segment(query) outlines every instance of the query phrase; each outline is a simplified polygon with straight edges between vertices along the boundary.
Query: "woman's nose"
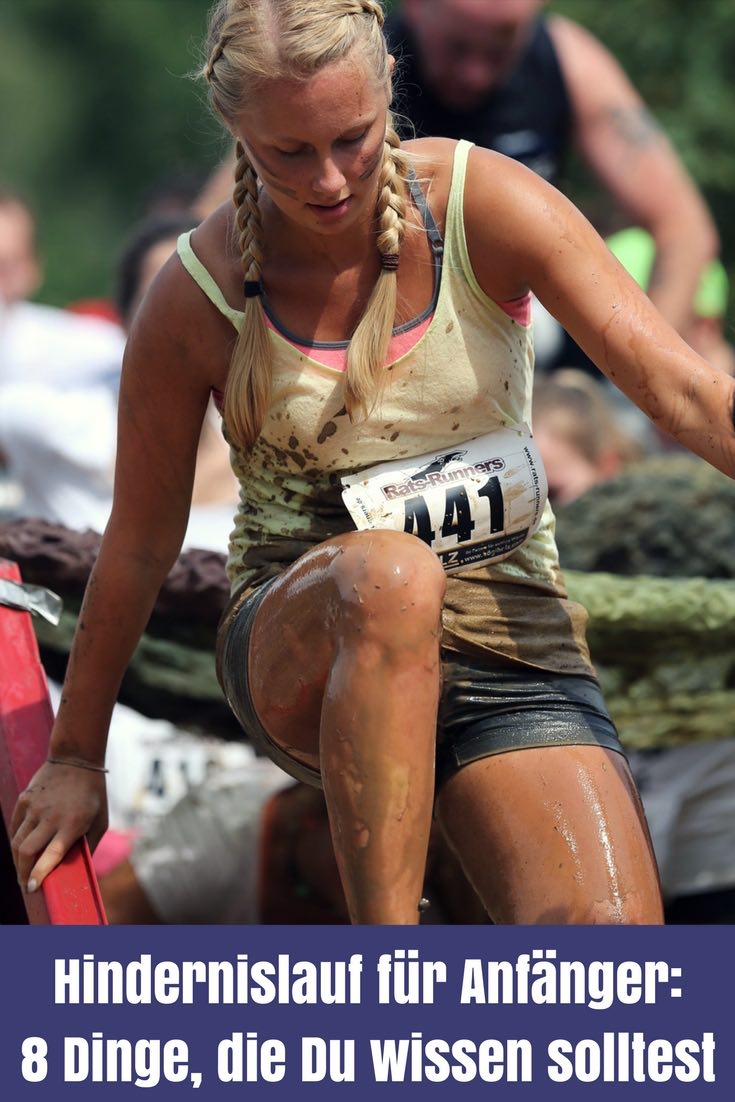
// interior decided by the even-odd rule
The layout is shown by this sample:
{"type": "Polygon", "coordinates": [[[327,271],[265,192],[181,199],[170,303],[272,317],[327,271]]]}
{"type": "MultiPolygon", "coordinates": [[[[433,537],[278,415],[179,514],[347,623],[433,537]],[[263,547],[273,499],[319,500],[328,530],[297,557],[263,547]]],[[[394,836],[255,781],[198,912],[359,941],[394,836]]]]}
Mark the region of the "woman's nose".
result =
{"type": "Polygon", "coordinates": [[[316,176],[313,182],[314,192],[326,197],[336,196],[343,190],[346,182],[346,177],[332,157],[320,162],[316,176]]]}

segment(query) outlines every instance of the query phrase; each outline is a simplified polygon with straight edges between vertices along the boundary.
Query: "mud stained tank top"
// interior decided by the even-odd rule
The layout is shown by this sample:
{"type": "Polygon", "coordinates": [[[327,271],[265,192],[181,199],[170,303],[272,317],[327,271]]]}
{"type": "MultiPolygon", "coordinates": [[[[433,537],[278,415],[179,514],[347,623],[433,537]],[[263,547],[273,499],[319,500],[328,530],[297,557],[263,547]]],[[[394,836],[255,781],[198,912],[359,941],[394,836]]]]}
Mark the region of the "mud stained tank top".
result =
{"type": "MultiPolygon", "coordinates": [[[[269,330],[272,352],[272,398],[262,433],[249,454],[230,442],[232,466],[241,486],[240,503],[230,541],[227,569],[233,593],[246,592],[283,570],[319,542],[355,528],[341,498],[341,477],[382,462],[455,449],[466,441],[497,429],[530,424],[533,354],[531,328],[516,321],[482,292],[470,265],[463,224],[463,193],[470,143],[460,141],[456,147],[446,218],[443,262],[434,313],[429,326],[409,351],[387,366],[390,375],[379,406],[368,419],[351,425],[344,407],[342,372],[318,362],[275,330],[269,330]]],[[[557,672],[590,674],[592,669],[584,635],[586,615],[581,606],[567,599],[554,539],[554,517],[547,503],[540,526],[530,540],[504,561],[448,576],[441,644],[448,650],[486,658],[496,657],[557,672]]],[[[177,244],[181,261],[211,301],[239,328],[243,315],[230,306],[184,235],[177,244]]]]}

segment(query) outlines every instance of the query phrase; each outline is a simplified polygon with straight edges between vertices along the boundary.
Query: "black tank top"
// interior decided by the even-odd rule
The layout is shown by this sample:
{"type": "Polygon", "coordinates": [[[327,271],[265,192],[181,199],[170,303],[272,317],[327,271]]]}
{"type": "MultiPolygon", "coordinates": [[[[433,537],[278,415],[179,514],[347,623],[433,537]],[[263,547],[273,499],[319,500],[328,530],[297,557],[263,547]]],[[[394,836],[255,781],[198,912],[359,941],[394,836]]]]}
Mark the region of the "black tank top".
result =
{"type": "Polygon", "coordinates": [[[558,59],[545,22],[541,19],[535,23],[529,42],[512,73],[476,109],[459,111],[443,106],[432,90],[423,86],[415,43],[406,24],[400,17],[392,16],[386,20],[385,29],[390,48],[399,62],[398,92],[394,105],[401,138],[435,136],[469,140],[480,146],[500,152],[526,165],[557,187],[571,140],[571,107],[558,59]],[[412,126],[404,123],[400,115],[406,116],[412,126]]]}

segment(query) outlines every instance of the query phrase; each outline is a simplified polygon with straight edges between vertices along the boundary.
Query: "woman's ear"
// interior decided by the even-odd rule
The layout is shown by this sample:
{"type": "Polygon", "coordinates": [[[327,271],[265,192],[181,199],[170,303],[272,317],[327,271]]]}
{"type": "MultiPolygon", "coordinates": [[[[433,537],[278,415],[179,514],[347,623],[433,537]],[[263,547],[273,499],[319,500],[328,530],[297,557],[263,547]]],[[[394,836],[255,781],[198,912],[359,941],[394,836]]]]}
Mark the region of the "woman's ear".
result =
{"type": "Polygon", "coordinates": [[[395,56],[389,53],[388,58],[389,71],[388,78],[388,106],[390,107],[393,102],[393,77],[396,61],[395,56]]]}

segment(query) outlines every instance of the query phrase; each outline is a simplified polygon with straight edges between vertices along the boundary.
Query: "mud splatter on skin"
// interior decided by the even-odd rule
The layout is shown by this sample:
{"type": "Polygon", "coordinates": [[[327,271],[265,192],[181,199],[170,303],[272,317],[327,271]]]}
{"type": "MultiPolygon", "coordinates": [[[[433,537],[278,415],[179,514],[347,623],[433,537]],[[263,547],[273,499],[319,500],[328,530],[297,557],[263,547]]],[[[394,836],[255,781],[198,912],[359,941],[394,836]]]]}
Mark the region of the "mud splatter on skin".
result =
{"type": "Polygon", "coordinates": [[[370,842],[370,828],[360,805],[363,797],[364,778],[353,740],[349,737],[337,732],[337,744],[329,755],[330,760],[327,764],[327,775],[337,773],[344,783],[343,787],[346,803],[339,801],[331,810],[340,838],[345,841],[351,850],[366,849],[370,842]]]}
{"type": "Polygon", "coordinates": [[[294,200],[298,198],[297,193],[293,190],[280,183],[278,176],[266,165],[262,157],[259,158],[258,173],[269,188],[283,195],[294,200]]]}
{"type": "Polygon", "coordinates": [[[391,770],[389,783],[390,791],[390,804],[394,818],[398,823],[402,821],[408,808],[410,786],[409,771],[404,767],[398,766],[391,770]]]}
{"type": "MultiPolygon", "coordinates": [[[[358,797],[361,793],[363,789],[363,783],[359,769],[354,760],[347,764],[344,768],[339,770],[339,775],[344,778],[353,796],[358,797]]],[[[340,742],[347,742],[351,750],[351,745],[347,739],[340,738],[340,742]]]]}
{"type": "Polygon", "coordinates": [[[361,182],[370,178],[375,172],[379,164],[382,162],[384,153],[384,144],[381,142],[374,152],[368,155],[365,159],[366,168],[360,173],[359,178],[361,182]]]}

